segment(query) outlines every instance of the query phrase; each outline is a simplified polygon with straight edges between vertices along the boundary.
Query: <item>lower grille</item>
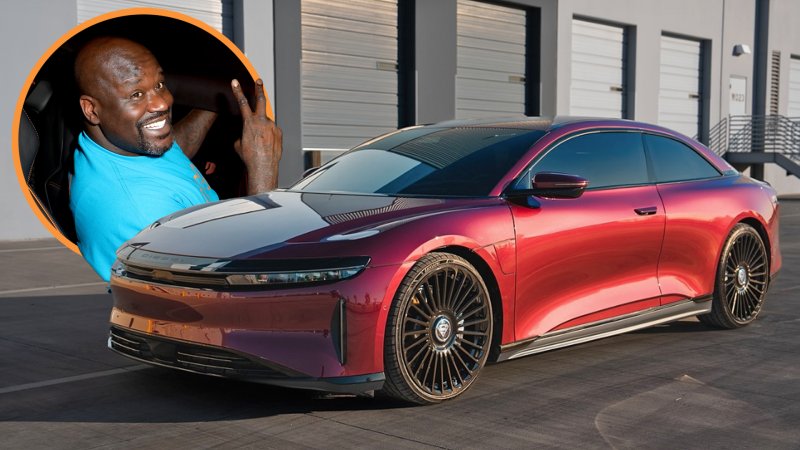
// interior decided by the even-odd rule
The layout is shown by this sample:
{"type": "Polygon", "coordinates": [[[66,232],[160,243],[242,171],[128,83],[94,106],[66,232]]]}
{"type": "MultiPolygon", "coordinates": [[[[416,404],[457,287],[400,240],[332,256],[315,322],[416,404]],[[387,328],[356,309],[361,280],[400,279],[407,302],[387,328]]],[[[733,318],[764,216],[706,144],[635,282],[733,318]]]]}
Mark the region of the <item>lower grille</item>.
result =
{"type": "Polygon", "coordinates": [[[109,347],[114,350],[124,355],[150,363],[211,375],[235,378],[265,378],[272,379],[289,377],[295,374],[286,373],[267,366],[265,363],[231,351],[195,344],[147,335],[129,332],[116,327],[111,327],[109,338],[109,347]]]}

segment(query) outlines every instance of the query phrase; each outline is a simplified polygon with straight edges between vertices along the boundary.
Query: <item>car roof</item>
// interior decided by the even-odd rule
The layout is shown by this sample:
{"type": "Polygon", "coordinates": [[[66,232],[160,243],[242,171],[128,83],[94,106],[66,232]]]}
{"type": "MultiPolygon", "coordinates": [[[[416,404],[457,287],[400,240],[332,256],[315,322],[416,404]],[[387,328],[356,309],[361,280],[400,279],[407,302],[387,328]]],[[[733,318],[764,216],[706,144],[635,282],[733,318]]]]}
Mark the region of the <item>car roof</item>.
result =
{"type": "Polygon", "coordinates": [[[472,128],[476,127],[499,128],[511,128],[544,131],[552,131],[566,125],[584,123],[591,123],[600,126],[623,126],[633,128],[660,128],[650,124],[622,119],[595,117],[573,116],[540,117],[518,116],[509,117],[451,120],[429,125],[438,128],[472,128]]]}

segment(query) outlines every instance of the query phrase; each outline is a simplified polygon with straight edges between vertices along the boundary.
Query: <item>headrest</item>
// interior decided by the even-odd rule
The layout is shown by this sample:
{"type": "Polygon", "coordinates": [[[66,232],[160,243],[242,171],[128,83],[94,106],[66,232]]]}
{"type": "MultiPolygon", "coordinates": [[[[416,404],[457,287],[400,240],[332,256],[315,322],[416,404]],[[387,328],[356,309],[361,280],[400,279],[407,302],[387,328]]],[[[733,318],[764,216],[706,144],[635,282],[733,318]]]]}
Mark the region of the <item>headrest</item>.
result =
{"type": "Polygon", "coordinates": [[[53,89],[49,81],[42,80],[35,85],[26,98],[24,105],[25,109],[36,113],[40,113],[45,109],[53,94],[53,89]]]}

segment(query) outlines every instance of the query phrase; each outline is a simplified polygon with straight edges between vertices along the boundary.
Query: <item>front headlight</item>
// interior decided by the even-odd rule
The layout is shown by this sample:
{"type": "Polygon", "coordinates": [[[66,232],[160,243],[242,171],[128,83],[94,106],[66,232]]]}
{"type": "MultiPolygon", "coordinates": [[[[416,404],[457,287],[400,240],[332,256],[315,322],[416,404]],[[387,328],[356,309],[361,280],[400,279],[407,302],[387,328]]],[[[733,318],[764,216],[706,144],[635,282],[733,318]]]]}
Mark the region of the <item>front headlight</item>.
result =
{"type": "Polygon", "coordinates": [[[293,284],[301,284],[321,282],[333,282],[343,280],[354,277],[363,270],[366,266],[352,266],[354,267],[336,268],[321,270],[297,271],[275,272],[269,272],[246,274],[233,274],[226,277],[227,282],[231,285],[256,285],[276,287],[283,287],[293,284]]]}
{"type": "Polygon", "coordinates": [[[240,259],[236,260],[164,254],[126,246],[118,251],[118,259],[111,270],[114,276],[179,286],[200,288],[229,289],[276,289],[298,287],[316,284],[331,283],[355,277],[369,265],[370,258],[365,256],[351,257],[280,259],[240,259]]]}

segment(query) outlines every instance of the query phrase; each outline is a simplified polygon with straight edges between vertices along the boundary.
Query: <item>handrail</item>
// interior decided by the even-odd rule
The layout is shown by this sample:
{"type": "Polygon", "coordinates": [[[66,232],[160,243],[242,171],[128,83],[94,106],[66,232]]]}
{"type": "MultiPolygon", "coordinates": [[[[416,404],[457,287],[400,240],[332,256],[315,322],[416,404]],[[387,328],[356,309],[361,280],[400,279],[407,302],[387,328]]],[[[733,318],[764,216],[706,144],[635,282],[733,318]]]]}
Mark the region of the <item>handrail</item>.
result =
{"type": "Polygon", "coordinates": [[[716,153],[722,155],[729,152],[737,153],[742,152],[758,152],[779,153],[800,162],[800,117],[788,117],[780,115],[750,116],[736,116],[725,117],[709,131],[709,148],[716,153]]]}

